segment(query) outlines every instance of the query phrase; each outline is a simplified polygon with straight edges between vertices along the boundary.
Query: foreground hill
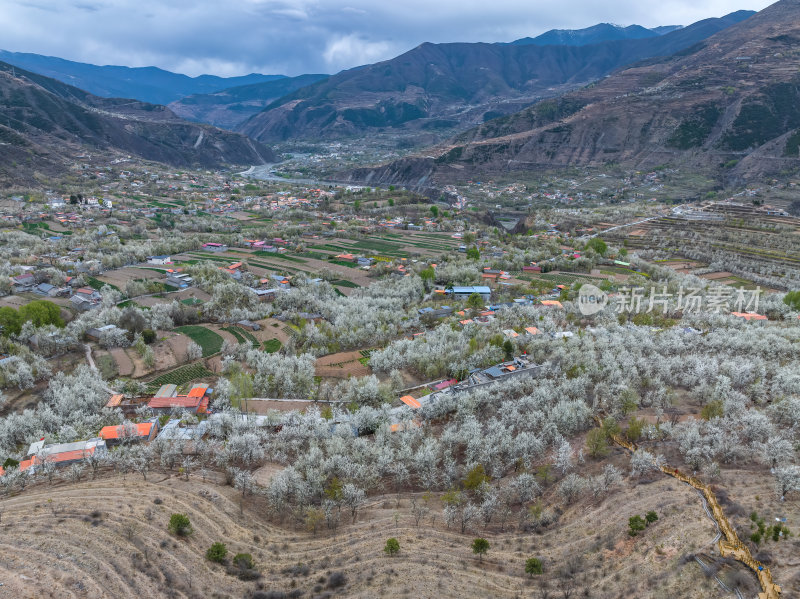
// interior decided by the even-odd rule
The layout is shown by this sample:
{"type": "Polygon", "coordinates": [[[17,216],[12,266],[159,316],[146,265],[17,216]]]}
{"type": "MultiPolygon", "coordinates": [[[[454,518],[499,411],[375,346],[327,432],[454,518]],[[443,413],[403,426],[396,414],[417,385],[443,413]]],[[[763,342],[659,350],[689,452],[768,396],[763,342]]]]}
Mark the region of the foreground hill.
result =
{"type": "Polygon", "coordinates": [[[0,61],[40,74],[88,91],[97,96],[132,98],[151,103],[166,104],[192,94],[212,93],[226,88],[280,79],[285,76],[256,74],[226,78],[209,75],[193,77],[168,71],[155,67],[101,66],[71,61],[60,58],[28,53],[11,52],[0,50],[0,61]]]}
{"type": "MultiPolygon", "coordinates": [[[[57,480],[53,486],[43,482],[2,500],[2,530],[6,551],[0,559],[4,574],[0,598],[37,597],[147,597],[256,599],[302,597],[376,597],[394,593],[415,597],[555,597],[556,589],[567,589],[572,595],[600,597],[718,597],[718,586],[691,557],[693,550],[722,570],[719,575],[727,581],[738,572],[701,552],[713,552],[714,528],[691,489],[662,478],[637,486],[635,481],[603,501],[582,501],[557,516],[558,523],[532,532],[530,525],[510,519],[506,524],[471,524],[465,532],[444,525],[437,493],[433,493],[432,512],[416,525],[410,499],[423,504],[422,493],[402,493],[372,497],[352,524],[349,510],[342,510],[340,529],[331,532],[322,523],[313,535],[306,527],[302,515],[277,522],[265,518],[271,507],[262,499],[220,484],[221,475],[212,472],[208,481],[195,474],[186,482],[173,473],[151,472],[145,482],[138,474],[116,475],[102,472],[98,478],[75,483],[57,480]],[[205,552],[217,541],[226,544],[229,564],[235,553],[251,553],[256,570],[244,573],[206,559],[205,552]],[[629,515],[657,509],[663,522],[648,529],[646,536],[633,539],[625,531],[629,515]],[[187,538],[170,535],[166,526],[173,512],[188,515],[194,532],[187,538]],[[524,572],[525,560],[533,555],[543,559],[544,575],[532,578],[524,572]],[[475,536],[487,537],[492,547],[481,561],[469,549],[475,536]],[[388,537],[398,538],[401,552],[391,559],[382,551],[388,537]]],[[[755,589],[742,574],[745,592],[755,589]]]]}
{"type": "Polygon", "coordinates": [[[610,161],[644,169],[667,163],[719,170],[727,177],[754,177],[797,169],[800,144],[800,58],[795,50],[800,38],[800,0],[783,0],[748,19],[666,60],[639,63],[619,72],[595,86],[540,103],[511,116],[490,121],[459,136],[424,159],[411,159],[376,170],[357,172],[356,177],[383,180],[425,181],[461,179],[475,173],[497,173],[574,165],[602,165],[610,161]]]}
{"type": "Polygon", "coordinates": [[[554,95],[597,79],[626,64],[649,57],[669,55],[686,48],[747,17],[751,13],[734,13],[723,18],[705,20],[680,30],[652,38],[614,41],[585,46],[551,46],[454,43],[450,44],[424,44],[392,60],[346,71],[285,96],[242,124],[238,130],[255,139],[267,142],[307,138],[332,138],[361,135],[380,130],[424,132],[461,129],[516,111],[545,95],[554,95]]]}
{"type": "Polygon", "coordinates": [[[170,103],[169,108],[177,115],[188,120],[206,123],[228,129],[232,129],[276,100],[296,90],[329,77],[322,74],[307,74],[295,77],[285,77],[271,81],[234,87],[210,94],[195,94],[170,103]]]}
{"type": "Polygon", "coordinates": [[[18,182],[28,179],[36,172],[45,173],[63,168],[77,150],[116,151],[178,166],[205,166],[260,164],[274,159],[271,150],[240,135],[181,120],[165,107],[131,100],[101,98],[54,80],[0,63],[0,173],[18,182]]]}

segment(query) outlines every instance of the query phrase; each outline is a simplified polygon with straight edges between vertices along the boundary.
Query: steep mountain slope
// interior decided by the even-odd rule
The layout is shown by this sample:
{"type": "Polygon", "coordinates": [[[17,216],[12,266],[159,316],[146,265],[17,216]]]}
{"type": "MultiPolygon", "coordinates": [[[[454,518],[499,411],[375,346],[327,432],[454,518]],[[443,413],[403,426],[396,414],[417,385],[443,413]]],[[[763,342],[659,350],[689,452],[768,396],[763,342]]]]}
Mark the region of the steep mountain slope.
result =
{"type": "Polygon", "coordinates": [[[101,98],[55,80],[0,63],[0,174],[5,174],[18,181],[32,176],[34,172],[56,171],[63,168],[75,151],[85,149],[125,152],[142,158],[180,166],[218,166],[224,164],[258,164],[275,159],[270,149],[243,136],[207,126],[182,121],[165,107],[131,100],[101,98]]]}
{"type": "Polygon", "coordinates": [[[228,129],[232,129],[276,100],[296,90],[326,78],[329,75],[317,74],[308,74],[295,77],[288,77],[266,82],[234,87],[210,94],[198,94],[189,96],[169,104],[169,108],[177,115],[188,120],[206,123],[228,129]]]}
{"type": "Polygon", "coordinates": [[[193,94],[211,93],[232,87],[281,79],[283,75],[271,75],[251,74],[246,76],[226,78],[209,75],[193,77],[171,72],[155,67],[143,67],[135,68],[120,66],[101,66],[71,61],[59,58],[27,53],[19,53],[0,50],[0,60],[29,71],[46,76],[79,88],[101,97],[133,98],[150,103],[165,104],[193,94]]]}
{"type": "Polygon", "coordinates": [[[477,44],[424,44],[394,59],[341,73],[288,95],[240,125],[237,130],[264,142],[306,138],[334,138],[362,134],[381,129],[420,131],[464,129],[494,117],[512,113],[540,98],[569,90],[601,77],[626,64],[649,57],[668,55],[688,47],[746,17],[749,13],[735,13],[721,19],[709,19],[667,34],[646,39],[613,41],[587,46],[556,46],[477,44]]]}
{"type": "Polygon", "coordinates": [[[512,116],[493,120],[465,133],[432,153],[433,157],[413,159],[350,175],[355,178],[425,183],[465,178],[475,173],[498,173],[575,165],[601,165],[610,161],[644,169],[667,163],[720,171],[728,178],[751,178],[773,173],[796,171],[800,166],[800,23],[800,0],[781,0],[754,16],[669,59],[632,65],[592,87],[535,105],[512,116]]]}
{"type": "Polygon", "coordinates": [[[574,30],[553,29],[533,38],[529,37],[518,39],[510,44],[515,45],[563,45],[578,46],[594,44],[609,41],[628,39],[640,39],[662,35],[680,27],[677,26],[669,26],[658,28],[658,30],[648,29],[639,25],[633,25],[624,27],[607,23],[601,23],[584,29],[574,30]]]}

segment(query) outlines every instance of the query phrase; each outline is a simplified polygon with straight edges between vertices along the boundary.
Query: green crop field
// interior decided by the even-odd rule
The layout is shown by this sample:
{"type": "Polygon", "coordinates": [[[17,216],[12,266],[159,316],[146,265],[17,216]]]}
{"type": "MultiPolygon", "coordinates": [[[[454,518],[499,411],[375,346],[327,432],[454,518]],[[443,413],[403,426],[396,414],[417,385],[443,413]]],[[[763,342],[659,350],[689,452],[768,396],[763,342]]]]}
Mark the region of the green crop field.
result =
{"type": "Polygon", "coordinates": [[[203,357],[207,357],[220,351],[223,342],[223,338],[215,332],[201,326],[189,325],[175,328],[174,331],[184,334],[200,345],[203,351],[203,357]]]}
{"type": "Polygon", "coordinates": [[[338,286],[348,288],[358,288],[359,285],[350,281],[342,279],[338,279],[331,281],[331,285],[338,286]]]}
{"type": "Polygon", "coordinates": [[[285,254],[280,254],[276,252],[269,252],[260,250],[253,252],[253,255],[258,256],[267,257],[275,259],[284,260],[301,263],[305,263],[305,260],[294,256],[290,256],[285,254]]]}
{"type": "Polygon", "coordinates": [[[265,352],[269,353],[273,353],[278,351],[281,347],[281,342],[277,339],[271,339],[264,342],[263,348],[265,352]]]}
{"type": "Polygon", "coordinates": [[[245,344],[245,338],[240,334],[239,330],[235,327],[222,327],[222,330],[226,331],[233,335],[236,339],[238,344],[245,344]]]}
{"type": "Polygon", "coordinates": [[[358,268],[358,265],[354,263],[341,260],[329,260],[330,263],[353,268],[358,268]]]}
{"type": "Polygon", "coordinates": [[[148,382],[146,387],[154,392],[159,387],[166,384],[174,384],[179,386],[198,379],[214,376],[215,375],[200,364],[189,364],[163,374],[148,382]]]}
{"type": "Polygon", "coordinates": [[[105,285],[117,291],[122,291],[118,287],[112,284],[103,282],[98,279],[94,277],[88,277],[87,282],[90,287],[100,292],[105,285]]]}

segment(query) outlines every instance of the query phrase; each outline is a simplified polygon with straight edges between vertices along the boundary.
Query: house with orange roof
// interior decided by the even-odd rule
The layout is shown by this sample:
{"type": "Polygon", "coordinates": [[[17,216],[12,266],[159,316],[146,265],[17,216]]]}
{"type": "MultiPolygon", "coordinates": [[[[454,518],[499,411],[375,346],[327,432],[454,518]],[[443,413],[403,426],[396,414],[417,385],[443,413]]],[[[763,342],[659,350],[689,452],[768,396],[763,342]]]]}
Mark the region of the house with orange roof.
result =
{"type": "Polygon", "coordinates": [[[135,423],[127,422],[121,425],[103,427],[99,433],[99,437],[105,441],[109,447],[123,443],[127,441],[150,441],[154,439],[158,433],[159,425],[157,419],[152,419],[145,422],[139,423],[135,423]]]}
{"type": "Polygon", "coordinates": [[[767,316],[755,313],[749,312],[732,312],[731,315],[738,318],[741,318],[747,321],[756,320],[768,320],[767,316]]]}
{"type": "Polygon", "coordinates": [[[104,407],[112,408],[120,406],[123,399],[123,394],[116,394],[111,396],[111,397],[104,407]]]}
{"type": "Polygon", "coordinates": [[[405,404],[413,409],[417,409],[421,408],[421,403],[410,395],[401,396],[400,400],[405,404]]]}
{"type": "Polygon", "coordinates": [[[563,309],[563,306],[560,301],[554,300],[542,300],[541,303],[542,306],[553,307],[559,308],[563,309]]]}
{"type": "Polygon", "coordinates": [[[148,403],[148,407],[158,413],[169,413],[174,409],[185,410],[195,414],[203,414],[207,413],[211,391],[208,385],[196,385],[185,395],[175,395],[171,393],[165,396],[157,396],[152,398],[148,403]]]}
{"type": "Polygon", "coordinates": [[[93,455],[103,453],[107,451],[106,441],[98,438],[83,441],[45,445],[44,438],[30,445],[28,452],[29,458],[20,462],[19,467],[20,471],[26,471],[35,472],[36,467],[46,462],[55,464],[60,467],[81,461],[93,455]]]}

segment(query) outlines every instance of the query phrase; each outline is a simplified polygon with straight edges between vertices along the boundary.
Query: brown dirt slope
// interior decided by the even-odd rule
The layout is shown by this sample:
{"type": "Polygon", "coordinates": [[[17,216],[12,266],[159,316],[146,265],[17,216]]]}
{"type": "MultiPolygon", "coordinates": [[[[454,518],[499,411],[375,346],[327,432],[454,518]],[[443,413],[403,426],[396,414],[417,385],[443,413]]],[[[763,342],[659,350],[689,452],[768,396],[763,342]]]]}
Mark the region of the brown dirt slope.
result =
{"type": "Polygon", "coordinates": [[[544,582],[555,589],[554,571],[566,563],[576,563],[575,589],[587,587],[593,597],[711,598],[724,596],[714,581],[701,575],[697,563],[681,558],[684,553],[708,550],[715,531],[692,491],[663,476],[648,484],[622,489],[599,504],[577,503],[560,515],[560,523],[537,534],[501,532],[498,524],[467,530],[466,535],[444,528],[437,500],[432,502],[436,519],[425,518],[418,528],[410,516],[410,496],[371,497],[354,525],[343,512],[343,525],[335,535],[323,530],[314,535],[267,521],[265,500],[248,496],[240,510],[240,494],[230,488],[192,478],[188,481],[152,473],[146,483],[137,475],[103,477],[75,484],[38,485],[0,502],[2,508],[0,567],[0,598],[41,597],[198,597],[240,598],[255,590],[288,592],[297,588],[303,597],[321,596],[333,572],[344,572],[347,582],[334,592],[337,596],[370,598],[391,595],[425,598],[499,597],[531,597],[544,582]],[[231,552],[251,552],[263,577],[257,581],[243,581],[204,559],[205,550],[215,541],[225,542],[231,552]],[[627,516],[657,509],[662,519],[634,540],[626,535],[627,516]],[[184,541],[167,533],[169,515],[176,512],[188,514],[195,533],[184,541]],[[532,555],[544,559],[545,575],[531,581],[524,573],[524,561],[532,555]],[[481,563],[472,555],[469,545],[475,536],[487,537],[492,547],[481,563]],[[388,536],[399,538],[401,554],[388,559],[381,550],[388,536]]]}

